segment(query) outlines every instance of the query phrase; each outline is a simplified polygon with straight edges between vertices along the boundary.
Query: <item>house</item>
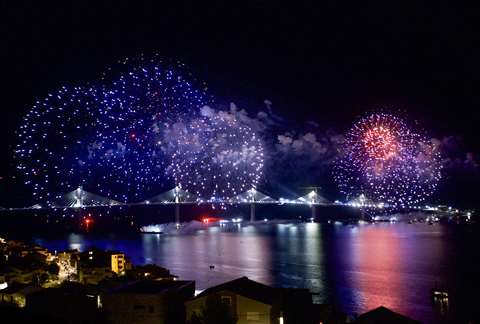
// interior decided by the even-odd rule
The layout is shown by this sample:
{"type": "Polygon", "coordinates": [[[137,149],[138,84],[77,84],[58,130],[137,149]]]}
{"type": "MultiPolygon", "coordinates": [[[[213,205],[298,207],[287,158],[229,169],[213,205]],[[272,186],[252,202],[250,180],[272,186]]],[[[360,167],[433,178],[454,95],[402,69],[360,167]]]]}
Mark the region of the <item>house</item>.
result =
{"type": "Polygon", "coordinates": [[[79,282],[85,284],[90,284],[95,285],[99,283],[104,280],[114,277],[115,273],[108,267],[84,267],[78,271],[79,282]]]}
{"type": "Polygon", "coordinates": [[[80,282],[86,284],[97,284],[101,281],[117,275],[122,276],[131,268],[131,264],[123,253],[112,251],[105,251],[94,249],[78,254],[78,259],[79,261],[75,268],[80,282]]]}
{"type": "Polygon", "coordinates": [[[17,266],[8,266],[3,269],[1,273],[2,280],[10,284],[15,282],[23,284],[29,284],[38,283],[40,278],[44,276],[48,276],[48,271],[43,268],[35,266],[30,267],[22,265],[17,266]]]}
{"type": "Polygon", "coordinates": [[[32,252],[40,256],[44,259],[45,262],[53,262],[55,258],[55,255],[51,253],[48,249],[39,246],[35,246],[32,248],[32,252]]]}
{"type": "Polygon", "coordinates": [[[128,271],[127,276],[134,278],[138,280],[144,279],[146,278],[150,279],[163,280],[176,280],[177,276],[171,274],[169,270],[165,268],[160,267],[154,264],[149,264],[141,266],[136,266],[132,269],[128,271]]]}
{"type": "Polygon", "coordinates": [[[2,280],[10,284],[15,283],[25,284],[25,285],[29,284],[33,282],[34,273],[32,271],[18,268],[13,266],[7,266],[2,269],[2,280]]]}
{"type": "Polygon", "coordinates": [[[415,320],[395,312],[385,307],[382,306],[377,308],[363,314],[358,317],[354,323],[357,324],[381,324],[385,323],[394,324],[420,324],[421,322],[415,320]]]}
{"type": "Polygon", "coordinates": [[[70,323],[92,323],[101,316],[100,303],[100,295],[94,287],[72,282],[68,282],[57,288],[44,288],[28,295],[26,308],[33,314],[48,316],[70,323]]]}
{"type": "Polygon", "coordinates": [[[26,300],[28,295],[40,290],[41,288],[36,287],[26,284],[14,282],[14,283],[10,284],[7,288],[0,290],[0,302],[16,306],[17,307],[26,307],[26,300]]]}
{"type": "Polygon", "coordinates": [[[100,293],[92,286],[87,286],[77,283],[71,282],[67,282],[59,287],[53,288],[45,288],[29,294],[26,299],[26,309],[33,314],[51,317],[56,319],[65,321],[67,323],[89,323],[101,318],[102,315],[100,293]]]}
{"type": "Polygon", "coordinates": [[[245,276],[207,289],[195,297],[186,302],[186,306],[187,320],[192,320],[192,317],[200,316],[208,310],[207,303],[209,298],[214,296],[229,307],[238,324],[256,323],[261,324],[308,323],[312,323],[309,312],[311,310],[312,300],[310,292],[306,289],[282,288],[274,288],[249,279],[245,276]]]}
{"type": "Polygon", "coordinates": [[[131,267],[131,263],[127,259],[124,253],[112,251],[105,251],[94,249],[81,253],[80,254],[80,263],[82,268],[107,268],[112,272],[118,275],[124,275],[126,270],[129,270],[131,267]]]}
{"type": "Polygon", "coordinates": [[[124,274],[126,269],[126,258],[124,254],[122,253],[116,253],[112,252],[110,255],[111,259],[111,269],[114,273],[119,274],[124,274]]]}
{"type": "Polygon", "coordinates": [[[114,324],[133,323],[166,323],[170,324],[179,323],[184,323],[185,319],[184,301],[194,296],[195,286],[195,281],[161,280],[142,280],[120,286],[108,292],[103,296],[102,303],[104,309],[110,322],[114,324]]]}

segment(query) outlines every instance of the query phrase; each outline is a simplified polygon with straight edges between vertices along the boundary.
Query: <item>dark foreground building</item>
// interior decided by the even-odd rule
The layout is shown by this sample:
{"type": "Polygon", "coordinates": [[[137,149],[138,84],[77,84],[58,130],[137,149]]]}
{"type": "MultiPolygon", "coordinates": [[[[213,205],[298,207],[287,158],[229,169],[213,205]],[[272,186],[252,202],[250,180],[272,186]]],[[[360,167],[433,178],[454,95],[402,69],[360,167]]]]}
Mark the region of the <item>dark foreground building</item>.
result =
{"type": "Polygon", "coordinates": [[[86,286],[78,283],[68,282],[59,287],[53,288],[45,288],[30,294],[26,298],[26,311],[39,316],[50,317],[58,321],[62,321],[65,323],[88,323],[101,322],[106,320],[100,307],[100,295],[95,286],[86,286]]]}
{"type": "Polygon", "coordinates": [[[312,300],[311,295],[308,289],[279,288],[271,287],[249,279],[245,276],[207,289],[192,299],[186,302],[187,321],[194,323],[198,318],[214,316],[215,311],[208,308],[214,308],[221,309],[223,304],[229,311],[232,323],[244,324],[251,323],[265,324],[308,323],[312,323],[311,314],[312,300]]]}
{"type": "Polygon", "coordinates": [[[111,291],[105,294],[102,299],[102,306],[109,323],[116,324],[138,323],[149,324],[173,324],[185,322],[185,311],[184,304],[186,300],[194,296],[195,288],[195,281],[161,280],[146,280],[132,283],[111,291]]]}
{"type": "Polygon", "coordinates": [[[25,296],[26,300],[24,307],[7,300],[0,304],[1,314],[0,323],[63,323],[72,324],[101,323],[124,324],[128,323],[203,324],[329,324],[345,323],[364,324],[418,324],[419,322],[385,308],[380,307],[361,315],[354,322],[329,304],[313,304],[311,294],[308,289],[286,288],[277,288],[268,286],[244,277],[209,288],[194,297],[195,282],[168,279],[150,280],[130,280],[124,277],[104,281],[99,285],[88,285],[72,282],[67,282],[55,288],[38,288],[25,296]]]}
{"type": "Polygon", "coordinates": [[[385,307],[382,306],[377,308],[363,314],[359,316],[355,322],[355,324],[382,324],[386,323],[391,324],[418,324],[422,323],[395,312],[385,307]]]}

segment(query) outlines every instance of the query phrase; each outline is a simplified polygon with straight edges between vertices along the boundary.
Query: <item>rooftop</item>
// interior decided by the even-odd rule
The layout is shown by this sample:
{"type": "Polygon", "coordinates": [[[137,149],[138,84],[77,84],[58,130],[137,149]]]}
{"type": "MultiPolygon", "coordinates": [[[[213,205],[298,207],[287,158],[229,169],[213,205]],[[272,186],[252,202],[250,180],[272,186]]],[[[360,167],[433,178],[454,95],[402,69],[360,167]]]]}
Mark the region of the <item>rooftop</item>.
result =
{"type": "Polygon", "coordinates": [[[158,281],[154,280],[142,280],[129,283],[113,290],[112,289],[112,293],[143,294],[158,294],[170,290],[180,289],[193,284],[194,286],[194,281],[188,281],[166,280],[162,280],[158,281]]]}
{"type": "Polygon", "coordinates": [[[16,282],[15,282],[11,284],[6,288],[1,290],[0,289],[0,293],[5,294],[13,294],[18,293],[29,294],[37,291],[41,289],[28,284],[24,284],[16,282]]]}
{"type": "Polygon", "coordinates": [[[400,314],[393,311],[383,306],[374,309],[359,316],[355,322],[357,324],[379,324],[383,323],[398,324],[420,324],[420,322],[400,314]]]}
{"type": "Polygon", "coordinates": [[[194,298],[200,298],[208,295],[214,293],[227,290],[251,299],[259,301],[265,304],[271,305],[289,295],[298,292],[309,294],[308,289],[284,288],[274,288],[252,280],[246,277],[242,277],[213,287],[208,288],[194,298]]]}
{"type": "Polygon", "coordinates": [[[92,285],[83,285],[79,283],[73,282],[64,282],[60,287],[47,288],[39,289],[32,294],[32,296],[58,296],[85,295],[90,294],[94,295],[98,294],[99,290],[96,286],[92,285]]]}

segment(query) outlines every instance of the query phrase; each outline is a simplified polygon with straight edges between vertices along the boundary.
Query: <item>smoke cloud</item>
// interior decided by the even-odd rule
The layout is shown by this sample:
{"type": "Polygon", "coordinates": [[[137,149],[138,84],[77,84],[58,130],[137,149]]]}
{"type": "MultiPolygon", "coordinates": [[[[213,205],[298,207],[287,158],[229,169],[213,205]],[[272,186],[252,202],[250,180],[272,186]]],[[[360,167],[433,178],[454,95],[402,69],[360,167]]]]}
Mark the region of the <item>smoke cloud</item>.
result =
{"type": "MultiPolygon", "coordinates": [[[[265,99],[263,108],[255,114],[250,114],[244,109],[238,107],[232,102],[227,109],[217,111],[210,107],[206,106],[201,109],[201,115],[206,116],[218,114],[225,118],[234,117],[260,134],[264,142],[266,154],[265,176],[263,186],[266,190],[272,192],[288,184],[286,191],[297,192],[302,186],[311,185],[324,187],[329,192],[338,192],[332,178],[332,164],[342,153],[342,145],[344,141],[343,131],[335,129],[322,129],[322,125],[314,121],[308,121],[300,125],[294,125],[274,113],[271,101],[265,99]]],[[[431,138],[432,142],[440,152],[442,157],[442,174],[447,175],[451,172],[457,171],[477,173],[480,169],[480,162],[476,154],[465,149],[462,138],[453,136],[445,136],[441,138],[431,138]]]]}

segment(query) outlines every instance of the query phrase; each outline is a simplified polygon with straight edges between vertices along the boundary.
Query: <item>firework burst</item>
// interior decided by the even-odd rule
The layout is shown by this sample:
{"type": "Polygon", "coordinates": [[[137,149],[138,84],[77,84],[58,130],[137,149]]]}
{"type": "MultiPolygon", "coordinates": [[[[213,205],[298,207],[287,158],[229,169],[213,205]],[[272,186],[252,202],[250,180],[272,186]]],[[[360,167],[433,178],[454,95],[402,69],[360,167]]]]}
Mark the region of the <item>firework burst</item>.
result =
{"type": "Polygon", "coordinates": [[[43,100],[37,101],[30,111],[26,114],[18,131],[19,142],[15,151],[18,162],[17,169],[25,175],[25,183],[33,188],[34,199],[49,199],[60,193],[61,188],[66,191],[75,186],[84,185],[84,179],[91,177],[92,169],[90,163],[88,146],[95,141],[97,128],[102,126],[97,117],[98,117],[99,92],[91,88],[83,88],[79,87],[71,88],[64,87],[60,90],[50,94],[43,100]]]}
{"type": "Polygon", "coordinates": [[[97,184],[97,191],[123,201],[144,199],[173,185],[166,173],[171,153],[175,149],[170,142],[165,140],[165,133],[176,123],[184,122],[199,115],[199,109],[204,105],[210,103],[211,98],[199,87],[193,87],[194,80],[182,64],[177,63],[172,67],[155,58],[147,60],[142,57],[136,60],[127,60],[120,62],[119,67],[104,75],[103,79],[107,86],[103,87],[106,105],[116,113],[109,113],[102,132],[98,134],[100,139],[95,145],[102,181],[97,184]]]}
{"type": "Polygon", "coordinates": [[[165,130],[175,123],[199,114],[199,108],[211,101],[201,85],[197,88],[182,64],[165,64],[156,58],[150,59],[141,58],[122,61],[92,86],[84,87],[64,88],[37,102],[26,115],[18,132],[19,140],[15,153],[18,162],[17,168],[25,177],[25,183],[32,187],[35,199],[48,200],[82,185],[87,189],[122,201],[143,199],[155,194],[168,183],[165,173],[169,159],[170,144],[164,140],[165,130]]]}
{"type": "Polygon", "coordinates": [[[382,203],[391,208],[402,208],[411,207],[421,202],[434,192],[440,179],[440,172],[441,166],[438,148],[424,136],[412,130],[398,117],[384,113],[376,113],[360,119],[347,134],[342,157],[338,159],[334,167],[334,177],[342,193],[346,195],[348,199],[352,199],[363,194],[375,202],[382,203]]]}
{"type": "Polygon", "coordinates": [[[192,121],[185,125],[177,125],[176,129],[173,131],[177,150],[172,156],[171,168],[176,182],[188,191],[211,201],[224,201],[257,186],[262,174],[263,169],[264,157],[262,141],[250,127],[244,125],[231,114],[219,112],[220,113],[203,117],[192,121]]]}

